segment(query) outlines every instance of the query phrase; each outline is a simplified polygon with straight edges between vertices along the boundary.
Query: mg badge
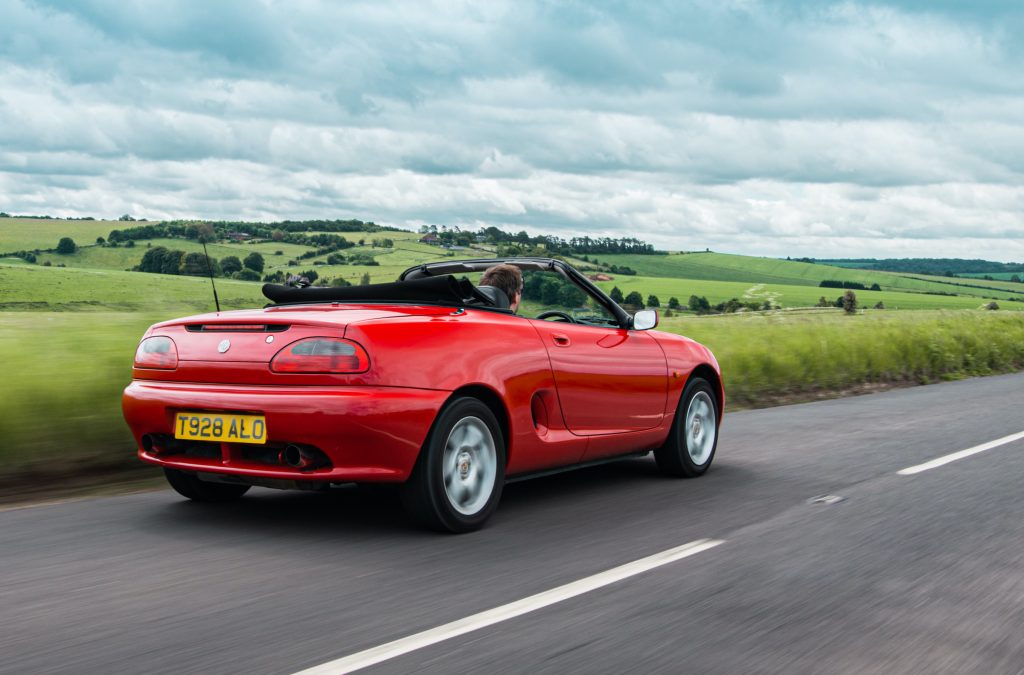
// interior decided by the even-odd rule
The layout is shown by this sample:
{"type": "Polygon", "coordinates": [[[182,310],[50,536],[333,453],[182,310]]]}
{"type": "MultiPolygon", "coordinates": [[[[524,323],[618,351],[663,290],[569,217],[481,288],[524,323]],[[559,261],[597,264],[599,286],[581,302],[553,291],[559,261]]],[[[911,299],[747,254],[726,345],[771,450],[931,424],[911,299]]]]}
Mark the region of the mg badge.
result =
{"type": "Polygon", "coordinates": [[[219,343],[217,348],[219,353],[223,353],[227,352],[230,348],[231,344],[228,339],[224,339],[219,343]]]}

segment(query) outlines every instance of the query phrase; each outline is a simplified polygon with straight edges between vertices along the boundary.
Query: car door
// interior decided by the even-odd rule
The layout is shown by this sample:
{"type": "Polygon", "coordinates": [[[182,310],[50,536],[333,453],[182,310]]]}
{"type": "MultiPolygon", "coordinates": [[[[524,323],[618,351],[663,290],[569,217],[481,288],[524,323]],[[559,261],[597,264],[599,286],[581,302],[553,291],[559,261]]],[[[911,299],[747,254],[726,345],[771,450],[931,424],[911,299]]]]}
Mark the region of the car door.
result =
{"type": "Polygon", "coordinates": [[[650,429],[662,423],[667,397],[667,365],[663,350],[653,337],[641,331],[538,320],[531,320],[548,350],[560,405],[568,427],[572,433],[584,436],[620,433],[650,429]]]}

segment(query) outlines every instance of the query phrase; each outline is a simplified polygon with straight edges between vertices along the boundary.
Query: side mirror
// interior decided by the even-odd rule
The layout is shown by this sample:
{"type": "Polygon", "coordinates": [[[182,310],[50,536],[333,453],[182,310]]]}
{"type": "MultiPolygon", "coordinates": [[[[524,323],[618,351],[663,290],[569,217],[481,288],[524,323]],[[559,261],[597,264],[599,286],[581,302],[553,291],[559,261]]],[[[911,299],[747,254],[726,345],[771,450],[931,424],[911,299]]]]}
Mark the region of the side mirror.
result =
{"type": "Polygon", "coordinates": [[[635,313],[633,317],[633,329],[638,330],[648,330],[654,328],[658,325],[658,315],[657,310],[640,310],[635,313]]]}

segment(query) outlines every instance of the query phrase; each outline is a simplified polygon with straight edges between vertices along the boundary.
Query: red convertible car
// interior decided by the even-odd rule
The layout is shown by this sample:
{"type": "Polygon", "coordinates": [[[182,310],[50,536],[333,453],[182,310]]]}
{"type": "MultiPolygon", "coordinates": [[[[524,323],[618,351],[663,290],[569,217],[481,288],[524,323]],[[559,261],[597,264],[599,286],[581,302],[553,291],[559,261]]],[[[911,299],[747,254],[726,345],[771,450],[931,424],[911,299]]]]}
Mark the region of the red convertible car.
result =
{"type": "Polygon", "coordinates": [[[339,288],[266,285],[263,292],[273,303],[261,309],[219,312],[162,322],[147,330],[136,351],[132,381],[123,394],[123,410],[143,461],[163,467],[170,485],[185,497],[203,502],[237,499],[252,486],[314,490],[350,483],[400,483],[403,501],[413,515],[435,529],[459,532],[478,528],[495,510],[505,481],[653,451],[659,468],[671,476],[699,476],[709,468],[715,453],[725,397],[718,365],[709,349],[683,336],[654,331],[658,316],[652,309],[629,314],[573,267],[555,259],[515,258],[437,262],[408,269],[396,282],[339,288]],[[475,285],[468,279],[501,262],[521,269],[529,289],[545,287],[547,309],[533,317],[514,314],[506,294],[495,287],[475,285]],[[573,304],[552,310],[560,298],[573,304]]]}

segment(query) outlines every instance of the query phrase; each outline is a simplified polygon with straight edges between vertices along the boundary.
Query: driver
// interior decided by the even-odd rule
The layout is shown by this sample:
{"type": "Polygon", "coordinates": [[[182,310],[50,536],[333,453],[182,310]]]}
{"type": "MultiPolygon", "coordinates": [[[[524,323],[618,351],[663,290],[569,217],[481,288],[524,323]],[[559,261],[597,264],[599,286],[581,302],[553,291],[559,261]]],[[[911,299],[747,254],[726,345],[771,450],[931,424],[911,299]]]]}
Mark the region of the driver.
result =
{"type": "Polygon", "coordinates": [[[487,269],[483,274],[478,285],[492,286],[504,292],[510,302],[509,308],[515,313],[520,305],[523,286],[523,279],[520,269],[514,265],[504,264],[499,264],[487,269]]]}

